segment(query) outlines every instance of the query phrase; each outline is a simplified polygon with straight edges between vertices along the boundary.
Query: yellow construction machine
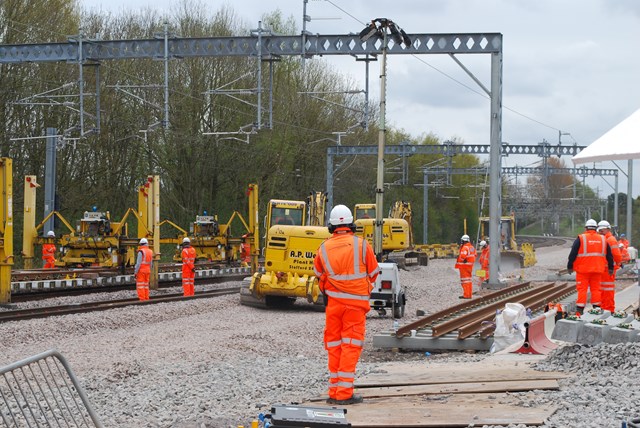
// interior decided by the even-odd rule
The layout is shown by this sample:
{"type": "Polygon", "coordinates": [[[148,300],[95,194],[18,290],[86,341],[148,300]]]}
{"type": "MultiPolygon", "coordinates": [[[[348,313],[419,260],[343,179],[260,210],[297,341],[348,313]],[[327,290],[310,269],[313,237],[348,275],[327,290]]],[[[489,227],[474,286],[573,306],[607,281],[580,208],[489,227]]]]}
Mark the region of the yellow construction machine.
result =
{"type": "MultiPolygon", "coordinates": [[[[388,261],[396,263],[401,267],[412,265],[428,265],[428,254],[416,250],[413,239],[411,209],[411,203],[404,201],[396,201],[391,208],[388,217],[383,219],[382,233],[383,233],[382,243],[383,257],[388,261]]],[[[354,222],[356,226],[356,235],[360,236],[365,239],[373,246],[375,227],[376,208],[375,204],[356,204],[354,210],[354,222]]]]}
{"type": "MultiPolygon", "coordinates": [[[[515,224],[515,216],[513,213],[506,216],[501,216],[500,221],[500,240],[501,262],[501,270],[510,270],[532,266],[536,264],[535,251],[531,243],[525,243],[520,246],[516,243],[515,224]]],[[[489,242],[489,217],[479,217],[480,239],[489,242]]]]}
{"type": "Polygon", "coordinates": [[[204,215],[197,215],[195,221],[190,224],[190,230],[188,236],[186,233],[178,237],[178,249],[174,256],[174,261],[181,261],[181,248],[179,245],[184,237],[189,237],[192,246],[196,251],[196,260],[229,264],[241,264],[242,258],[243,250],[247,244],[246,239],[242,237],[235,237],[231,235],[231,225],[235,218],[239,219],[247,233],[251,232],[250,227],[240,213],[235,211],[227,223],[220,223],[217,215],[209,215],[205,210],[204,215]]]}
{"type": "Polygon", "coordinates": [[[77,223],[75,233],[63,235],[59,240],[61,259],[55,264],[62,266],[98,266],[102,267],[129,266],[135,264],[135,248],[131,246],[127,247],[123,246],[121,240],[127,239],[127,230],[126,217],[120,222],[111,221],[110,212],[99,212],[95,206],[92,211],[85,211],[81,220],[77,223]]]}
{"type": "Polygon", "coordinates": [[[325,225],[326,201],[323,192],[312,192],[307,201],[284,200],[274,199],[269,201],[265,221],[266,234],[264,252],[264,272],[255,272],[252,277],[245,279],[240,292],[240,304],[257,307],[290,306],[297,298],[303,298],[312,303],[320,305],[324,302],[318,286],[318,280],[314,273],[313,265],[316,251],[324,240],[331,236],[325,225]]]}

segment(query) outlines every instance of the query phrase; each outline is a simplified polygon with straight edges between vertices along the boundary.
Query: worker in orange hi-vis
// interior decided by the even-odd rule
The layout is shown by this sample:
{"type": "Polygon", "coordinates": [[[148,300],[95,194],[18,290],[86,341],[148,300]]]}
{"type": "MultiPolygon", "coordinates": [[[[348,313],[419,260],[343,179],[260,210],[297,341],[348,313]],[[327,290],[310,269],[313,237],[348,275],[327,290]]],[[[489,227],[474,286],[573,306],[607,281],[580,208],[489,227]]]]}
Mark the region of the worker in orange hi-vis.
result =
{"type": "Polygon", "coordinates": [[[601,294],[601,308],[615,313],[615,278],[617,270],[621,267],[622,259],[622,255],[620,251],[619,245],[615,237],[611,232],[611,227],[609,221],[603,220],[598,223],[598,233],[604,236],[607,243],[611,251],[614,262],[614,270],[613,274],[609,274],[608,270],[604,270],[601,275],[601,282],[600,286],[601,294]]]}
{"type": "Polygon", "coordinates": [[[182,278],[183,294],[185,297],[194,296],[195,267],[196,251],[191,245],[189,237],[185,237],[182,242],[183,249],[181,253],[182,263],[182,278]]]}
{"type": "Polygon", "coordinates": [[[52,231],[48,231],[47,236],[46,234],[47,239],[47,243],[43,244],[42,249],[43,268],[48,269],[55,268],[55,257],[56,247],[54,242],[55,238],[55,233],[52,231]]]}
{"type": "Polygon", "coordinates": [[[319,280],[319,287],[323,294],[326,306],[325,315],[324,345],[328,353],[329,385],[327,403],[341,405],[355,404],[363,401],[363,396],[354,393],[355,370],[364,345],[366,315],[370,309],[369,297],[380,269],[373,250],[366,240],[355,236],[355,226],[351,211],[345,205],[337,205],[330,211],[329,230],[332,234],[319,248],[314,260],[314,271],[319,280]]]}
{"type": "Polygon", "coordinates": [[[597,222],[590,218],[585,224],[585,233],[579,235],[574,242],[568,258],[567,268],[570,274],[574,271],[576,272],[576,282],[577,296],[576,303],[577,313],[582,315],[587,302],[587,296],[589,290],[591,293],[591,303],[594,308],[599,308],[601,305],[601,292],[600,287],[602,272],[607,271],[610,275],[614,275],[614,265],[612,253],[604,237],[596,232],[597,222]]]}
{"type": "Polygon", "coordinates": [[[476,257],[476,253],[475,249],[471,243],[469,236],[465,234],[461,238],[461,245],[456,263],[454,268],[459,269],[460,280],[463,293],[463,295],[458,298],[465,299],[471,299],[473,290],[472,273],[476,257]]]}
{"type": "Polygon", "coordinates": [[[621,265],[623,265],[630,262],[631,261],[630,256],[628,251],[629,243],[625,236],[625,234],[620,234],[620,239],[618,240],[620,253],[622,258],[621,265]]]}
{"type": "Polygon", "coordinates": [[[141,301],[149,300],[149,283],[151,270],[153,262],[153,252],[149,247],[147,238],[142,238],[139,243],[139,248],[137,254],[136,264],[134,270],[136,281],[136,287],[138,296],[141,301]]]}
{"type": "Polygon", "coordinates": [[[490,247],[486,241],[482,240],[479,245],[481,250],[481,253],[479,259],[480,264],[485,276],[482,278],[482,282],[488,282],[490,277],[489,274],[490,247]]]}

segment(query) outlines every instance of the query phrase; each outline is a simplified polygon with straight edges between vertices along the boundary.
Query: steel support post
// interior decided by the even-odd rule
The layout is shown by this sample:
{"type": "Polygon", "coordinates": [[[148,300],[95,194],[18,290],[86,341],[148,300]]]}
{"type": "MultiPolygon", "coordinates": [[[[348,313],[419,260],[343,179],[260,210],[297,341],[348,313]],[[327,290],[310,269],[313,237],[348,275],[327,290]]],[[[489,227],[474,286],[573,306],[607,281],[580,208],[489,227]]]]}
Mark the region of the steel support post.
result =
{"type": "Polygon", "coordinates": [[[386,123],[385,119],[386,109],[386,67],[387,45],[387,35],[386,30],[383,33],[383,38],[382,55],[380,71],[380,107],[379,132],[377,158],[377,172],[376,195],[376,215],[374,243],[374,251],[379,261],[382,261],[382,239],[384,182],[384,151],[386,139],[386,123]]]}
{"type": "MultiPolygon", "coordinates": [[[[57,129],[55,128],[46,128],[46,149],[45,172],[45,184],[44,207],[44,217],[46,218],[51,212],[55,210],[56,169],[56,157],[57,129]]],[[[44,225],[43,234],[54,230],[54,216],[51,216],[44,225]]]]}
{"type": "Polygon", "coordinates": [[[490,286],[496,286],[501,287],[499,280],[500,252],[501,197],[501,184],[500,180],[501,172],[501,157],[502,135],[501,121],[502,107],[502,51],[491,53],[491,101],[490,124],[490,169],[489,173],[490,181],[490,192],[489,209],[490,225],[489,229],[490,247],[490,262],[489,266],[490,274],[490,286]]]}
{"type": "Polygon", "coordinates": [[[628,172],[627,177],[628,181],[627,190],[626,225],[626,231],[627,239],[631,245],[632,243],[632,210],[633,200],[632,196],[633,170],[633,160],[629,158],[628,163],[628,172]]]}

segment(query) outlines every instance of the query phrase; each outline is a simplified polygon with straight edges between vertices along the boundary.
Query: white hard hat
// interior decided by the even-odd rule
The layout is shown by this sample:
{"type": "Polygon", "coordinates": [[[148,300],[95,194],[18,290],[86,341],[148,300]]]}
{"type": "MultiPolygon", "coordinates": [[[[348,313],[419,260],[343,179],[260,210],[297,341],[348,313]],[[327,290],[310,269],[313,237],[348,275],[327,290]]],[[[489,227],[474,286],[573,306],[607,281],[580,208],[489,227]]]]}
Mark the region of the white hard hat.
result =
{"type": "Polygon", "coordinates": [[[140,245],[148,245],[148,240],[146,238],[142,238],[139,242],[140,245]]]}
{"type": "Polygon", "coordinates": [[[610,229],[611,227],[609,222],[605,220],[601,220],[597,225],[598,231],[602,229],[610,229]]]}
{"type": "Polygon", "coordinates": [[[466,234],[461,237],[461,241],[469,242],[470,241],[470,237],[466,234]]]}
{"type": "Polygon", "coordinates": [[[182,242],[183,244],[188,243],[190,243],[190,239],[188,237],[184,237],[186,238],[183,238],[182,242]]]}
{"type": "Polygon", "coordinates": [[[350,209],[344,205],[336,205],[331,211],[329,221],[330,224],[335,226],[340,225],[348,225],[353,223],[353,217],[352,213],[350,209]]]}
{"type": "Polygon", "coordinates": [[[55,237],[55,235],[54,231],[51,231],[51,230],[47,232],[47,237],[55,237]]]}
{"type": "Polygon", "coordinates": [[[585,228],[589,228],[596,229],[598,226],[597,222],[593,219],[589,219],[585,224],[585,228]]]}
{"type": "Polygon", "coordinates": [[[482,240],[479,245],[481,246],[479,247],[483,247],[487,245],[487,242],[484,240],[482,240]]]}

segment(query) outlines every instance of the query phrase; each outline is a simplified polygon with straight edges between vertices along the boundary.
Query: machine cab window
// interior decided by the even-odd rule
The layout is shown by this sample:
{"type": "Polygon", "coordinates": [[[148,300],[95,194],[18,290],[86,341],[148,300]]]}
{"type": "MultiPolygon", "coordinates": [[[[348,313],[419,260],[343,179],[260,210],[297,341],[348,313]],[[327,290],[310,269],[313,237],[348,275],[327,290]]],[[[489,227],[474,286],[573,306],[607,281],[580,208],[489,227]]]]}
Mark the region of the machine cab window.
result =
{"type": "Polygon", "coordinates": [[[303,225],[303,210],[298,209],[284,208],[273,207],[271,211],[271,225],[295,225],[299,226],[303,225]]]}

